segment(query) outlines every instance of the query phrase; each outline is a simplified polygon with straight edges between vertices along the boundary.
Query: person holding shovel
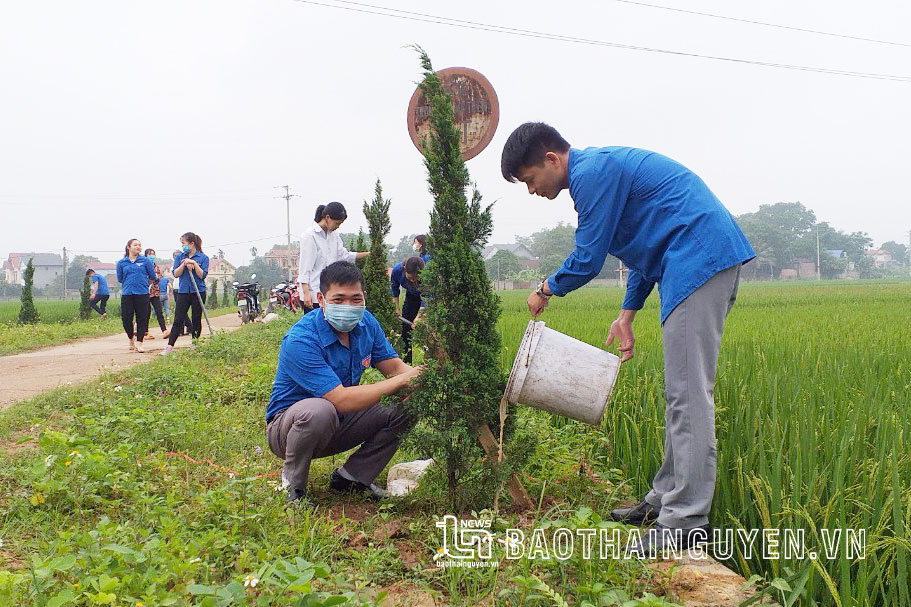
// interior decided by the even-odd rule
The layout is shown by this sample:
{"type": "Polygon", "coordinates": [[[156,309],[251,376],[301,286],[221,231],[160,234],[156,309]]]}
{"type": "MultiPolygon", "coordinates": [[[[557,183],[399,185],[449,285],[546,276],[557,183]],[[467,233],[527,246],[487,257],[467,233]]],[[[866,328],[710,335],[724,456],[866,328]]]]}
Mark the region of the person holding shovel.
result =
{"type": "Polygon", "coordinates": [[[422,371],[403,362],[390,344],[377,320],[365,307],[364,283],[362,271],[349,261],[340,261],[328,265],[320,274],[316,308],[291,327],[281,342],[276,376],[266,414],[266,436],[271,451],[284,461],[281,484],[289,490],[289,501],[298,503],[305,499],[311,460],[346,451],[360,445],[344,464],[332,472],[329,483],[330,489],[345,493],[363,493],[374,499],[384,498],[385,492],[374,484],[374,480],[394,455],[401,440],[415,423],[401,408],[380,405],[380,399],[407,387],[422,371]],[[376,383],[360,385],[361,376],[372,365],[388,378],[376,383]]]}
{"type": "Polygon", "coordinates": [[[391,273],[391,292],[395,301],[396,315],[402,319],[402,338],[405,348],[404,362],[411,365],[413,353],[411,334],[412,330],[417,324],[420,311],[426,306],[422,299],[419,274],[426,264],[420,256],[413,256],[394,266],[391,273]],[[399,300],[401,291],[404,287],[405,293],[404,305],[400,306],[399,300]]]}
{"type": "Polygon", "coordinates": [[[107,302],[110,297],[110,291],[105,277],[99,275],[91,268],[86,270],[86,274],[90,279],[91,283],[90,302],[90,306],[103,317],[106,316],[106,306],[107,302]]]}
{"type": "Polygon", "coordinates": [[[166,355],[173,351],[173,347],[186,320],[189,312],[192,307],[192,336],[194,340],[199,338],[202,328],[202,308],[206,299],[206,284],[205,279],[208,273],[209,257],[202,252],[202,238],[192,232],[187,232],[180,237],[181,247],[181,252],[175,259],[173,274],[179,281],[178,292],[176,296],[174,322],[168,335],[168,344],[160,354],[166,355]],[[195,289],[191,281],[196,281],[195,289]]]}
{"type": "Polygon", "coordinates": [[[653,151],[624,147],[575,149],[552,127],[543,123],[525,123],[513,131],[503,148],[500,171],[507,181],[524,183],[530,193],[554,200],[563,189],[568,189],[578,215],[575,249],[556,273],[545,279],[527,299],[528,308],[534,317],[543,311],[553,295],[564,296],[598,276],[608,252],[629,266],[627,292],[617,319],[612,324],[605,344],[618,341],[622,362],[633,358],[635,338],[632,321],[657,282],[660,296],[660,316],[663,337],[666,408],[664,460],[653,481],[652,489],[637,506],[612,511],[614,520],[634,524],[657,522],[655,529],[645,535],[642,547],[647,555],[660,551],[671,540],[681,549],[709,539],[708,520],[716,479],[715,417],[713,395],[717,362],[725,319],[736,298],[741,266],[756,255],[732,216],[698,176],[680,164],[653,151]]]}
{"type": "Polygon", "coordinates": [[[299,270],[298,279],[300,299],[306,314],[317,307],[317,295],[320,290],[320,273],[329,265],[337,261],[348,261],[352,262],[367,256],[370,252],[351,252],[346,249],[338,233],[339,228],[347,218],[346,208],[339,202],[331,202],[325,205],[319,205],[316,210],[313,225],[302,233],[300,244],[299,270]]]}

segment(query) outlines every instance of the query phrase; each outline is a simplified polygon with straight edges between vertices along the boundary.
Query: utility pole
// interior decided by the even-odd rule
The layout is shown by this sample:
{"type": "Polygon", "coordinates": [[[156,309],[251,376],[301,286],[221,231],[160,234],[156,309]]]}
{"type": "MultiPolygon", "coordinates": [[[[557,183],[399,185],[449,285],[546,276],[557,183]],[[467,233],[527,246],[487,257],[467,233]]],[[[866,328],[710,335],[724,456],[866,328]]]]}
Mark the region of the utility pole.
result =
{"type": "Polygon", "coordinates": [[[292,283],[292,265],[293,265],[291,244],[290,227],[290,199],[293,197],[300,197],[290,193],[288,184],[283,186],[276,186],[276,188],[284,188],[285,192],[285,196],[281,196],[278,198],[284,198],[286,202],[287,230],[287,269],[288,283],[292,283]]]}
{"type": "Polygon", "coordinates": [[[66,300],[67,294],[67,278],[68,264],[67,251],[65,245],[63,248],[63,299],[66,300]]]}
{"type": "Polygon", "coordinates": [[[819,225],[817,222],[816,227],[816,281],[822,280],[822,267],[819,255],[819,225]]]}

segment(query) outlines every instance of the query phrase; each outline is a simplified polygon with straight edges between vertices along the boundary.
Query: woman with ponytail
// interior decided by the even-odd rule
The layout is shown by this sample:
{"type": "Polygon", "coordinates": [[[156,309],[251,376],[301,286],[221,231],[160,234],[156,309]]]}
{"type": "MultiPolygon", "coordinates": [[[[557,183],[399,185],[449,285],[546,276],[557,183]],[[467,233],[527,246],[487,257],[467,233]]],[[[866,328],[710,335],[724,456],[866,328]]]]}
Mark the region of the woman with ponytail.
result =
{"type": "Polygon", "coordinates": [[[161,354],[165,355],[173,351],[173,347],[180,333],[180,328],[184,326],[189,312],[192,307],[192,336],[194,340],[198,338],[202,329],[202,306],[200,299],[205,302],[207,293],[205,280],[209,267],[209,257],[202,252],[202,238],[192,232],[187,232],[180,237],[181,247],[181,253],[175,258],[173,274],[179,285],[177,290],[174,321],[168,336],[168,344],[161,354]],[[196,289],[192,284],[195,279],[196,289]],[[196,294],[197,288],[200,296],[196,294]]]}
{"type": "Polygon", "coordinates": [[[337,231],[347,217],[346,209],[339,201],[317,206],[313,225],[302,234],[301,240],[298,278],[300,297],[307,313],[316,307],[316,294],[319,290],[319,274],[329,265],[337,261],[347,261],[352,262],[367,256],[370,252],[349,252],[345,247],[337,231]]]}

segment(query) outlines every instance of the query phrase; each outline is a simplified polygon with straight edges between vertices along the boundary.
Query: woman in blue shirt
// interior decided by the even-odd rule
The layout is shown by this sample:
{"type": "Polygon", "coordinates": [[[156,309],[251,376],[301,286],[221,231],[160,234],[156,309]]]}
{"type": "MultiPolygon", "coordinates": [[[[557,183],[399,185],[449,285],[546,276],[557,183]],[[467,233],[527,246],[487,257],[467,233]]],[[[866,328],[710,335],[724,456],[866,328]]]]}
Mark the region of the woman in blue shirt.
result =
{"type": "Polygon", "coordinates": [[[192,338],[197,339],[201,333],[202,307],[200,300],[204,303],[207,295],[205,279],[207,275],[209,266],[209,257],[202,252],[202,238],[191,231],[180,236],[181,248],[181,253],[175,258],[173,274],[179,285],[176,297],[174,322],[168,336],[168,344],[161,354],[165,355],[171,352],[180,332],[180,328],[185,324],[189,310],[192,308],[192,338]],[[195,281],[201,297],[197,297],[192,281],[195,281]]]}
{"type": "Polygon", "coordinates": [[[414,237],[413,247],[414,253],[426,263],[430,262],[430,256],[427,250],[426,239],[426,234],[419,234],[414,237]]]}
{"type": "Polygon", "coordinates": [[[417,256],[413,256],[395,265],[391,273],[391,292],[394,298],[397,315],[403,319],[402,326],[402,337],[405,348],[403,361],[410,364],[412,360],[412,348],[411,331],[416,324],[419,313],[423,305],[419,276],[425,265],[424,259],[417,256]],[[406,291],[404,303],[400,308],[399,299],[401,288],[406,291]]]}
{"type": "Polygon", "coordinates": [[[141,242],[137,239],[130,239],[125,248],[125,255],[117,264],[116,269],[117,279],[122,285],[121,312],[123,327],[130,341],[130,351],[144,352],[142,345],[143,339],[147,331],[150,313],[149,292],[150,280],[156,279],[153,265],[149,259],[141,254],[142,248],[141,242]],[[136,333],[134,336],[134,317],[136,325],[136,333]]]}

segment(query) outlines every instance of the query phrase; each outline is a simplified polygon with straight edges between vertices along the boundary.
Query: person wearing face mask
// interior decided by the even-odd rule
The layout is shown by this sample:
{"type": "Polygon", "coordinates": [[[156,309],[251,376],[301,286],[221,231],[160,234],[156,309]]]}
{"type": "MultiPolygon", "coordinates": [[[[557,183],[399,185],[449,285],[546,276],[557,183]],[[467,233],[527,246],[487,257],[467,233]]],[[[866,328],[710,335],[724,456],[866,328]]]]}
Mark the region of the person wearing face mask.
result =
{"type": "Polygon", "coordinates": [[[266,434],[270,450],[284,461],[282,477],[290,501],[299,502],[307,497],[307,483],[312,459],[330,456],[360,446],[343,465],[332,472],[329,485],[332,490],[347,493],[364,493],[376,500],[386,494],[373,481],[394,455],[401,440],[414,424],[414,420],[398,407],[380,406],[380,399],[404,389],[424,369],[404,363],[390,344],[377,320],[365,307],[363,274],[352,262],[340,261],[328,265],[320,274],[320,290],[317,295],[317,308],[294,324],[282,340],[274,385],[266,413],[266,434]],[[360,385],[361,376],[371,366],[379,370],[387,379],[373,384],[360,385]]]}
{"type": "Polygon", "coordinates": [[[298,278],[300,298],[306,313],[316,308],[317,294],[320,290],[320,273],[329,265],[337,261],[347,261],[352,262],[367,256],[370,252],[349,252],[345,247],[337,231],[348,216],[345,208],[340,202],[331,202],[326,205],[319,205],[316,211],[313,225],[302,234],[300,244],[299,271],[298,278]]]}
{"type": "Polygon", "coordinates": [[[124,330],[130,341],[130,351],[145,352],[142,345],[147,329],[150,309],[149,298],[149,287],[150,281],[156,278],[152,262],[142,254],[141,242],[137,239],[130,239],[125,248],[125,256],[119,260],[116,266],[117,281],[122,284],[121,313],[124,330]],[[136,331],[134,335],[134,319],[135,318],[136,331]]]}
{"type": "Polygon", "coordinates": [[[414,239],[412,247],[415,254],[423,260],[426,265],[430,260],[430,256],[427,251],[426,238],[426,234],[419,234],[414,237],[414,239]]]}
{"type": "Polygon", "coordinates": [[[202,239],[194,233],[188,232],[181,236],[181,253],[175,259],[173,274],[179,281],[178,292],[176,298],[174,322],[168,335],[168,344],[160,354],[166,355],[173,351],[173,347],[180,333],[180,329],[186,322],[187,315],[192,307],[192,336],[194,340],[198,338],[202,329],[202,306],[206,299],[206,286],[205,279],[207,275],[209,266],[209,257],[202,252],[202,239]],[[199,292],[198,297],[192,282],[194,279],[199,292]]]}
{"type": "MultiPolygon", "coordinates": [[[[161,282],[163,275],[159,266],[155,260],[156,254],[153,249],[147,248],[143,254],[152,261],[156,277],[155,280],[150,280],[150,286],[149,291],[151,308],[154,311],[163,336],[166,331],[165,315],[162,308],[161,291],[161,282]]],[[[145,338],[153,338],[155,337],[147,333],[145,338]]],[[[151,318],[151,310],[149,318],[151,318]]]]}
{"type": "Polygon", "coordinates": [[[421,294],[420,279],[420,273],[425,265],[424,259],[417,256],[413,256],[400,263],[395,265],[391,273],[391,292],[394,298],[397,316],[403,319],[402,326],[402,337],[405,348],[404,362],[411,364],[412,360],[412,346],[411,333],[413,328],[417,325],[421,310],[425,307],[421,294]],[[404,305],[400,307],[399,302],[400,293],[403,288],[406,291],[404,305]]]}

